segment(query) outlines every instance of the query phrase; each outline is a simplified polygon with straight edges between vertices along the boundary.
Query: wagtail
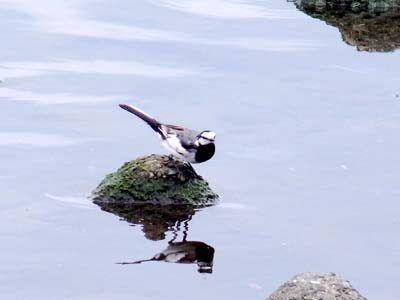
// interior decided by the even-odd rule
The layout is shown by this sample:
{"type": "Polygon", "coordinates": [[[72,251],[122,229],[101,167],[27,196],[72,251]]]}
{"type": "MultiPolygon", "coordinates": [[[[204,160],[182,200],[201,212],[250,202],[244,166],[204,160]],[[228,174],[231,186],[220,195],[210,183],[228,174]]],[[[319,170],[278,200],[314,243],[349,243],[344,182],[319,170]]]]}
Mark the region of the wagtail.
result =
{"type": "Polygon", "coordinates": [[[161,123],[151,116],[138,108],[131,105],[121,104],[119,106],[123,109],[135,115],[144,121],[161,137],[163,145],[176,157],[181,159],[189,163],[200,163],[208,160],[213,157],[215,150],[215,139],[216,135],[213,131],[205,130],[200,132],[182,127],[181,126],[171,125],[161,123]]]}

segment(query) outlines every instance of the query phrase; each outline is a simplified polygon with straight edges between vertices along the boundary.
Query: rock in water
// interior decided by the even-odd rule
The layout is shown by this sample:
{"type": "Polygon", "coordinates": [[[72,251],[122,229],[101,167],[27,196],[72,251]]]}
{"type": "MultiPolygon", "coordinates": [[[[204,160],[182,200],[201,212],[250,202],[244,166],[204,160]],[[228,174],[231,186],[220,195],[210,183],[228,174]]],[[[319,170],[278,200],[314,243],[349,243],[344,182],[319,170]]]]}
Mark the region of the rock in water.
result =
{"type": "Polygon", "coordinates": [[[170,205],[182,205],[205,206],[215,204],[219,196],[211,190],[207,182],[200,176],[195,171],[191,165],[176,159],[172,156],[158,155],[153,155],[141,157],[135,160],[126,163],[114,173],[107,175],[93,193],[93,201],[96,203],[120,203],[143,204],[170,205]]]}
{"type": "Polygon", "coordinates": [[[349,281],[342,279],[333,273],[302,273],[285,283],[276,291],[272,295],[267,298],[267,300],[366,300],[359,292],[352,287],[349,281]]]}

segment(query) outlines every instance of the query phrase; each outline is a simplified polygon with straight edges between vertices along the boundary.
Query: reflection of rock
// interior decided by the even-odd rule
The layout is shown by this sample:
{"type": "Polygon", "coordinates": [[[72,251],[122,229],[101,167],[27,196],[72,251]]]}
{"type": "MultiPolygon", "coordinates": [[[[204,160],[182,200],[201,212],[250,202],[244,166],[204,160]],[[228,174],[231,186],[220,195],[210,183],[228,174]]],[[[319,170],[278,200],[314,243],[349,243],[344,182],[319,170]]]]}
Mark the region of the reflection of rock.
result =
{"type": "Polygon", "coordinates": [[[152,240],[163,240],[165,237],[165,233],[169,230],[175,230],[174,225],[179,227],[182,222],[187,227],[187,223],[195,213],[195,210],[193,206],[160,205],[142,204],[133,204],[98,202],[95,201],[103,210],[115,214],[131,224],[137,225],[141,225],[146,238],[152,240]]]}
{"type": "Polygon", "coordinates": [[[323,20],[328,24],[337,27],[341,33],[344,41],[351,46],[356,46],[359,51],[384,52],[393,51],[400,47],[400,0],[302,0],[296,0],[295,4],[298,9],[313,17],[323,20]]]}
{"type": "Polygon", "coordinates": [[[149,155],[126,163],[118,170],[114,173],[107,175],[94,192],[93,197],[95,202],[150,204],[156,204],[167,205],[171,204],[204,206],[213,204],[217,201],[218,197],[210,188],[205,180],[195,172],[192,166],[176,159],[171,156],[149,155]]]}
{"type": "Polygon", "coordinates": [[[130,203],[120,203],[96,202],[103,210],[114,214],[120,217],[124,220],[134,225],[141,225],[146,238],[154,241],[165,239],[167,230],[172,232],[172,240],[168,243],[168,247],[164,250],[150,259],[126,263],[121,264],[135,264],[147,261],[162,261],[174,263],[197,263],[199,272],[204,273],[212,273],[213,260],[214,254],[214,248],[202,242],[194,241],[186,241],[189,228],[189,222],[195,213],[196,209],[192,206],[178,205],[129,204],[130,203]],[[179,242],[175,242],[180,232],[183,234],[183,241],[179,242]]]}
{"type": "Polygon", "coordinates": [[[103,210],[115,214],[133,225],[141,225],[146,238],[152,240],[165,240],[167,230],[172,232],[172,239],[165,250],[148,260],[137,261],[131,263],[140,263],[146,261],[161,261],[177,263],[197,263],[199,272],[211,273],[213,264],[214,248],[202,242],[186,241],[188,230],[188,224],[197,209],[216,203],[218,196],[209,187],[207,182],[195,172],[191,165],[175,159],[171,156],[150,155],[126,163],[114,173],[106,176],[93,193],[93,202],[100,206],[103,210]],[[181,229],[183,234],[183,242],[175,242],[181,229]]]}
{"type": "Polygon", "coordinates": [[[120,264],[138,264],[143,262],[152,261],[162,261],[172,263],[177,263],[190,264],[197,263],[198,267],[198,272],[203,273],[212,273],[213,261],[215,249],[214,248],[202,242],[196,241],[184,241],[180,242],[173,242],[169,243],[167,248],[150,259],[142,260],[131,262],[124,262],[120,264]]]}
{"type": "Polygon", "coordinates": [[[348,281],[344,280],[332,273],[304,273],[296,276],[292,279],[281,286],[280,288],[267,298],[267,300],[289,300],[287,299],[296,300],[312,299],[337,300],[367,300],[355,290],[348,281]]]}

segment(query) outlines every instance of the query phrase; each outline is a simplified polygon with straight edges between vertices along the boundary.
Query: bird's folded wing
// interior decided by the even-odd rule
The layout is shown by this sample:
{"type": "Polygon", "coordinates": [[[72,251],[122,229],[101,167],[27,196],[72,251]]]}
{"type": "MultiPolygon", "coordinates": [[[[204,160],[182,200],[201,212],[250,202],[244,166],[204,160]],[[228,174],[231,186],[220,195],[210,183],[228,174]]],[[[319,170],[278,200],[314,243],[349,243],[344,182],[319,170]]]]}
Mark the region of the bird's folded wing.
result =
{"type": "Polygon", "coordinates": [[[165,124],[163,125],[167,127],[168,127],[168,128],[180,131],[183,131],[184,129],[183,127],[175,125],[165,124]]]}
{"type": "Polygon", "coordinates": [[[194,150],[198,147],[196,145],[195,143],[191,141],[187,141],[181,140],[182,147],[187,150],[189,151],[194,150]]]}

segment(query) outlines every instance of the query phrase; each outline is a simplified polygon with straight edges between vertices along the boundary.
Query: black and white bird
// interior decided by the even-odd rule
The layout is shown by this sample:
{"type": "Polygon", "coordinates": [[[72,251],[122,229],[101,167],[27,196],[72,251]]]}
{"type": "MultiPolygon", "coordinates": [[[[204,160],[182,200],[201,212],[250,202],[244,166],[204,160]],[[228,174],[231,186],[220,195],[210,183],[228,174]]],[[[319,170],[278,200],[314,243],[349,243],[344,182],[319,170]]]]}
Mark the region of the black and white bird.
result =
{"type": "Polygon", "coordinates": [[[212,158],[215,152],[215,139],[216,135],[213,131],[207,130],[201,131],[201,132],[181,127],[182,126],[170,125],[161,123],[151,116],[138,108],[131,105],[121,104],[119,106],[123,109],[135,115],[144,121],[161,137],[163,145],[176,157],[190,163],[199,163],[204,162],[212,158]]]}

